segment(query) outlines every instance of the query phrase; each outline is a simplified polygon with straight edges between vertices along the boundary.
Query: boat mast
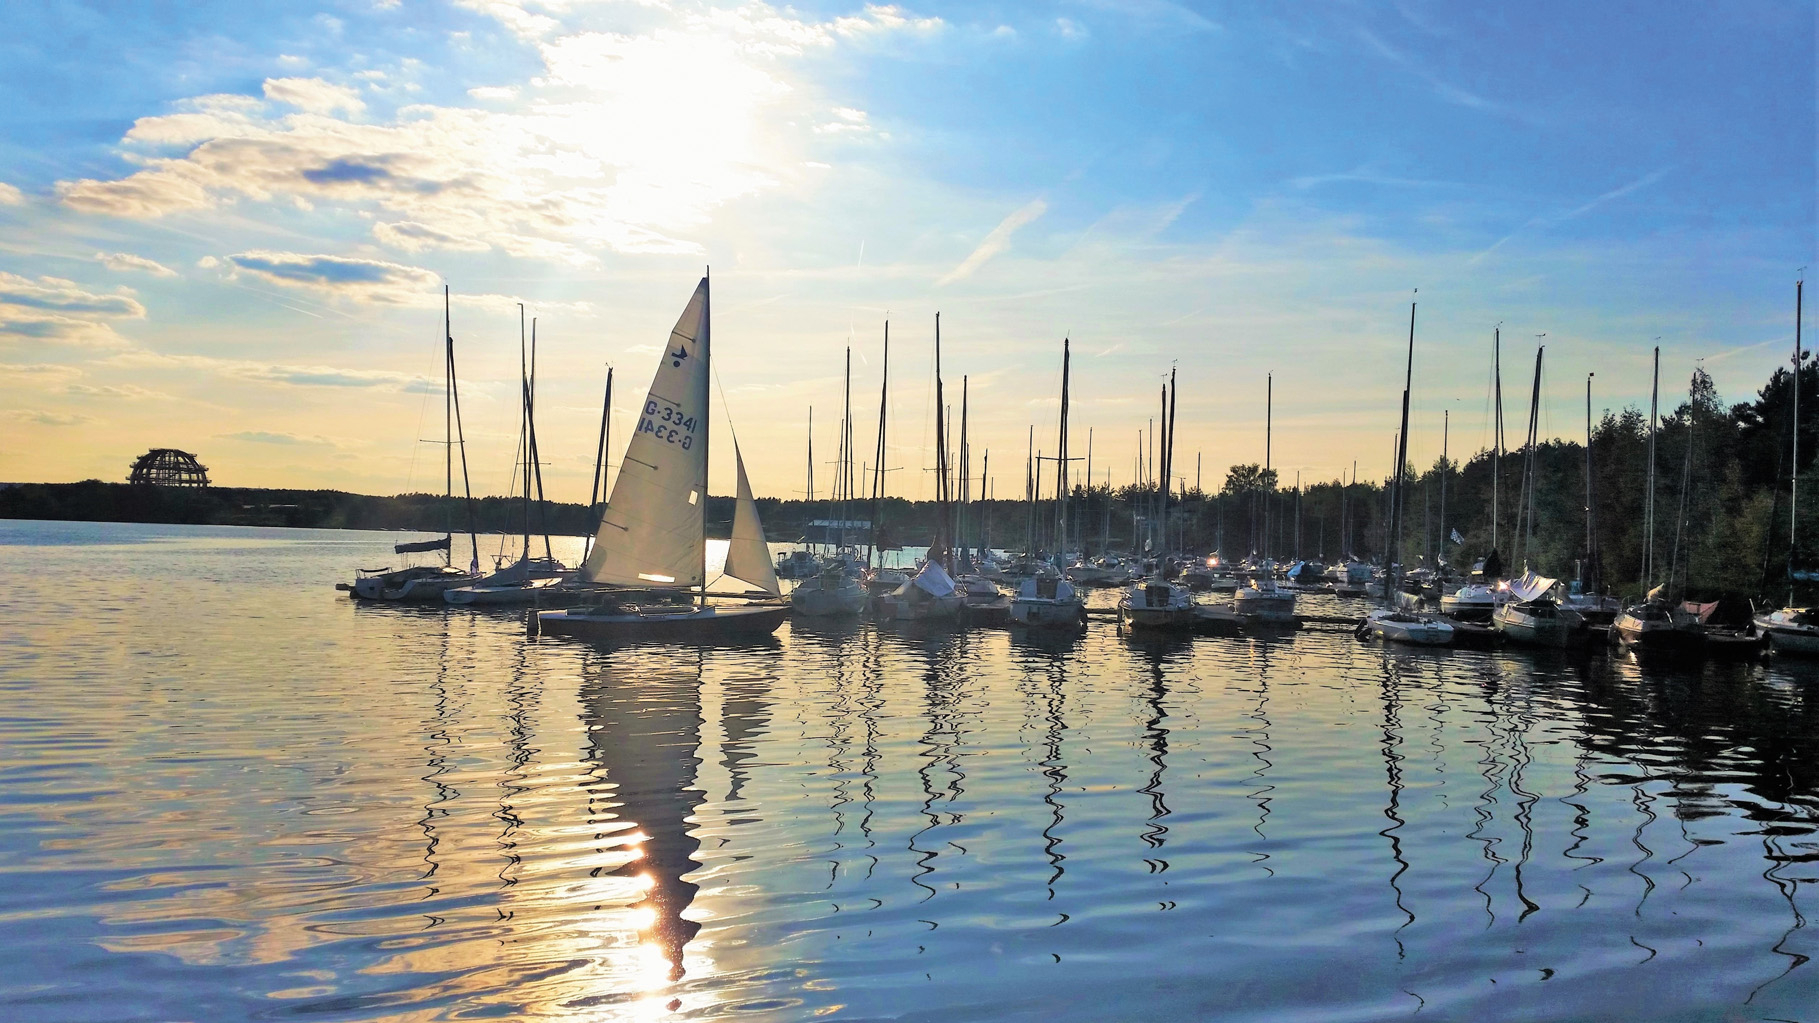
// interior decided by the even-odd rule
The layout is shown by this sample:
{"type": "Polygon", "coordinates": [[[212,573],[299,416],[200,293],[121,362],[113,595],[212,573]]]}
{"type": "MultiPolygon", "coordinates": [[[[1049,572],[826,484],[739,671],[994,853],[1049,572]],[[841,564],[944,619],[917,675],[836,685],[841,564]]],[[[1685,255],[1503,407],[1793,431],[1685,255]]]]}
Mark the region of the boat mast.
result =
{"type": "Polygon", "coordinates": [[[1595,373],[1588,372],[1586,386],[1586,446],[1585,469],[1586,569],[1592,588],[1590,592],[1598,592],[1601,573],[1596,548],[1594,487],[1592,445],[1592,383],[1595,373]]]}
{"type": "Polygon", "coordinates": [[[1450,425],[1450,409],[1443,410],[1443,439],[1442,466],[1440,484],[1439,519],[1439,541],[1435,567],[1437,578],[1443,574],[1439,570],[1445,561],[1444,552],[1449,536],[1446,513],[1447,484],[1450,473],[1449,449],[1450,425]]]}
{"type": "Polygon", "coordinates": [[[1497,551],[1500,520],[1499,505],[1501,474],[1500,464],[1504,440],[1500,366],[1500,324],[1494,328],[1493,349],[1493,374],[1494,408],[1492,469],[1493,494],[1491,524],[1492,533],[1490,549],[1493,553],[1497,551]]]}
{"type": "MultiPolygon", "coordinates": [[[[1644,576],[1642,582],[1645,601],[1651,588],[1654,567],[1656,450],[1658,418],[1659,360],[1659,347],[1655,346],[1653,358],[1653,383],[1650,414],[1645,524],[1644,576]]],[[[1797,434],[1795,440],[1797,446],[1797,434]]]]}
{"type": "Polygon", "coordinates": [[[1264,562],[1268,562],[1270,557],[1269,544],[1269,524],[1270,496],[1273,492],[1273,481],[1271,477],[1273,408],[1273,373],[1266,375],[1266,458],[1262,482],[1264,489],[1263,495],[1262,538],[1264,562]]]}
{"type": "Polygon", "coordinates": [[[1543,363],[1544,345],[1537,348],[1534,379],[1532,389],[1529,425],[1525,437],[1523,482],[1519,497],[1517,528],[1514,540],[1520,544],[1520,557],[1526,572],[1534,529],[1534,498],[1538,483],[1538,467],[1537,462],[1539,393],[1543,363]]]}
{"type": "Polygon", "coordinates": [[[956,539],[961,549],[960,565],[970,568],[972,560],[964,534],[964,511],[971,498],[970,455],[968,444],[969,377],[963,374],[962,412],[959,451],[959,507],[956,513],[956,539]]]}
{"type": "Polygon", "coordinates": [[[1034,540],[1036,485],[1035,471],[1037,466],[1033,444],[1033,433],[1034,429],[1033,424],[1029,428],[1029,434],[1026,458],[1026,556],[1033,557],[1035,552],[1034,540]]]}
{"type": "MultiPolygon", "coordinates": [[[[613,385],[613,367],[609,364],[608,369],[593,483],[590,492],[590,511],[598,510],[599,514],[590,527],[596,535],[604,517],[604,509],[601,505],[606,496],[606,475],[608,446],[610,442],[610,415],[613,385]]],[[[591,551],[591,538],[588,545],[591,551]]]]}
{"type": "Polygon", "coordinates": [[[1394,483],[1391,513],[1390,534],[1387,545],[1388,551],[1385,567],[1387,575],[1384,590],[1385,604],[1393,606],[1398,588],[1399,566],[1397,562],[1403,501],[1404,471],[1407,455],[1410,396],[1412,385],[1412,361],[1417,303],[1411,300],[1409,337],[1405,370],[1405,385],[1402,395],[1400,426],[1393,470],[1394,483]]]}
{"type": "MultiPolygon", "coordinates": [[[[709,457],[711,394],[701,409],[702,470],[700,512],[702,542],[700,551],[701,565],[698,604],[704,609],[707,605],[707,555],[705,539],[708,519],[708,467],[712,465],[709,457]]],[[[711,268],[704,268],[703,290],[702,335],[697,344],[703,361],[701,372],[706,379],[711,381],[711,268]]]]}
{"type": "Polygon", "coordinates": [[[935,313],[935,391],[937,464],[937,492],[938,508],[936,544],[930,548],[930,558],[941,564],[944,569],[950,569],[951,551],[946,549],[952,540],[945,535],[949,525],[949,503],[945,421],[946,417],[941,371],[940,348],[940,312],[935,313]],[[932,556],[938,548],[947,556],[943,559],[936,559],[932,556]]]}
{"type": "Polygon", "coordinates": [[[518,303],[520,314],[521,342],[521,428],[520,449],[523,465],[524,523],[522,559],[528,561],[530,548],[531,520],[531,471],[530,464],[532,457],[529,441],[529,376],[527,358],[524,307],[522,303],[518,303]]]}
{"type": "Polygon", "coordinates": [[[1788,565],[1789,605],[1793,603],[1793,594],[1797,509],[1799,401],[1803,352],[1801,334],[1802,318],[1803,278],[1796,283],[1796,338],[1793,373],[1793,411],[1792,464],[1790,472],[1790,531],[1788,565]]]}
{"type": "Polygon", "coordinates": [[[881,518],[881,504],[883,496],[886,427],[888,408],[888,341],[889,325],[886,319],[884,326],[883,360],[881,379],[881,390],[876,459],[873,478],[871,519],[867,553],[867,568],[871,567],[873,552],[878,554],[878,567],[882,568],[883,553],[878,544],[878,531],[881,518]]]}
{"type": "Polygon", "coordinates": [[[452,508],[448,507],[452,504],[453,422],[453,346],[449,307],[449,289],[445,283],[445,500],[444,504],[445,522],[444,554],[446,566],[452,567],[452,508]]]}
{"type": "MultiPolygon", "coordinates": [[[[472,553],[470,572],[478,574],[477,534],[465,448],[464,430],[462,425],[452,332],[449,321],[447,289],[445,285],[445,329],[447,378],[452,400],[456,435],[461,450],[468,523],[472,553]]],[[[449,553],[452,561],[452,541],[449,553]]]]}
{"type": "Polygon", "coordinates": [[[843,411],[836,469],[836,486],[837,514],[840,520],[836,551],[847,545],[847,522],[849,515],[848,503],[851,497],[849,482],[850,466],[853,455],[851,444],[851,346],[846,347],[843,392],[843,411]]]}
{"type": "Polygon", "coordinates": [[[1071,356],[1070,339],[1064,338],[1064,347],[1058,432],[1056,487],[1056,522],[1057,552],[1067,549],[1069,535],[1067,509],[1067,487],[1068,471],[1067,431],[1069,407],[1069,383],[1071,356]]]}

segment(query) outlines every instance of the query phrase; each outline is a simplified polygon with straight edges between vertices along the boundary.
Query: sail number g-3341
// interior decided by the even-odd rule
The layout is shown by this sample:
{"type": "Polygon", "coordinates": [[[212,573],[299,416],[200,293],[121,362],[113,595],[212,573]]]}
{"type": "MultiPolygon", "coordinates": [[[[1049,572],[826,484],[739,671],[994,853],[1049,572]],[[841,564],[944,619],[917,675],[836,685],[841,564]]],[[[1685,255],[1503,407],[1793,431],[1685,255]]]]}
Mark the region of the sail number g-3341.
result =
{"type": "Polygon", "coordinates": [[[679,445],[683,450],[690,450],[698,421],[692,416],[687,416],[678,408],[660,403],[654,399],[647,399],[647,404],[638,426],[639,432],[651,434],[667,443],[679,445]]]}

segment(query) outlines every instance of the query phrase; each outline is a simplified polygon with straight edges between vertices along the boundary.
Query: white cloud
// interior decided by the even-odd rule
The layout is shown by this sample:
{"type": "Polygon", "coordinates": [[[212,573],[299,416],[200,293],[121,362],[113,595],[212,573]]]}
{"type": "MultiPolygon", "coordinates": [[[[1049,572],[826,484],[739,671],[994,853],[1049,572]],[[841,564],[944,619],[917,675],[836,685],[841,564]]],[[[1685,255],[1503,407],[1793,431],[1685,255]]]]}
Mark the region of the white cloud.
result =
{"type": "Polygon", "coordinates": [[[107,321],[144,318],[145,307],[125,289],[112,293],[92,292],[70,280],[46,276],[33,279],[0,271],[0,342],[39,344],[49,343],[89,347],[124,347],[127,343],[107,321]]]}
{"type": "Polygon", "coordinates": [[[25,409],[16,409],[5,412],[9,418],[35,425],[58,427],[68,427],[94,422],[92,418],[84,415],[47,410],[25,409]]]}
{"type": "Polygon", "coordinates": [[[867,112],[849,107],[840,107],[833,110],[834,120],[815,125],[814,131],[819,134],[830,134],[851,133],[858,134],[869,133],[873,131],[867,112]]]}
{"type": "Polygon", "coordinates": [[[700,248],[690,237],[725,203],[801,181],[805,150],[818,135],[870,131],[862,111],[817,116],[831,106],[794,76],[787,62],[801,55],[893,33],[914,37],[939,31],[941,19],[915,17],[894,6],[868,6],[859,14],[822,21],[760,2],[729,9],[664,10],[656,26],[634,33],[581,28],[590,14],[557,2],[535,7],[497,0],[469,0],[465,5],[499,21],[533,45],[545,68],[503,109],[509,86],[477,86],[471,94],[489,107],[404,106],[378,124],[353,120],[365,110],[355,90],[314,77],[266,80],[263,96],[202,96],[136,122],[123,141],[126,157],[139,167],[123,178],[59,181],[56,194],[71,208],[87,213],[144,219],[242,201],[359,210],[390,226],[374,228],[374,238],[403,251],[496,249],[508,255],[585,265],[598,261],[598,252],[695,253],[700,248]]]}
{"type": "Polygon", "coordinates": [[[491,100],[504,101],[514,99],[518,94],[518,88],[513,86],[482,86],[468,89],[467,93],[470,97],[481,100],[491,100]]]}
{"type": "Polygon", "coordinates": [[[305,436],[281,432],[257,431],[240,431],[215,435],[218,439],[233,440],[251,443],[290,446],[304,446],[337,447],[334,442],[325,437],[317,436],[305,436]]]}
{"type": "Polygon", "coordinates": [[[371,389],[415,393],[433,386],[439,394],[440,383],[429,381],[420,376],[385,370],[350,369],[317,365],[311,366],[288,365],[190,355],[174,355],[138,350],[115,355],[105,361],[108,365],[135,369],[201,371],[251,382],[279,386],[371,389]]]}
{"type": "Polygon", "coordinates": [[[270,282],[291,287],[299,287],[360,302],[392,304],[421,304],[440,291],[440,277],[427,269],[377,260],[327,255],[264,251],[253,251],[227,256],[228,263],[238,271],[243,271],[270,282]]]}
{"type": "Polygon", "coordinates": [[[340,111],[357,115],[366,108],[357,91],[351,87],[334,84],[319,78],[282,78],[266,80],[263,84],[264,95],[270,100],[294,106],[308,113],[327,115],[340,111]]]}
{"type": "Polygon", "coordinates": [[[96,253],[94,258],[108,269],[118,271],[135,271],[148,273],[161,277],[172,277],[177,276],[176,272],[163,264],[149,258],[127,253],[96,253]]]}
{"type": "Polygon", "coordinates": [[[1009,248],[1012,236],[1017,230],[1040,217],[1046,212],[1047,204],[1045,200],[1038,198],[1007,215],[978,245],[959,265],[936,281],[938,287],[967,277],[992,258],[1009,248]]]}
{"type": "Polygon", "coordinates": [[[132,400],[145,399],[170,399],[170,395],[131,384],[117,385],[93,385],[72,383],[65,388],[65,392],[73,396],[87,398],[132,400]]]}
{"type": "Polygon", "coordinates": [[[16,186],[0,181],[0,206],[13,205],[19,205],[23,203],[24,199],[23,193],[16,186]]]}

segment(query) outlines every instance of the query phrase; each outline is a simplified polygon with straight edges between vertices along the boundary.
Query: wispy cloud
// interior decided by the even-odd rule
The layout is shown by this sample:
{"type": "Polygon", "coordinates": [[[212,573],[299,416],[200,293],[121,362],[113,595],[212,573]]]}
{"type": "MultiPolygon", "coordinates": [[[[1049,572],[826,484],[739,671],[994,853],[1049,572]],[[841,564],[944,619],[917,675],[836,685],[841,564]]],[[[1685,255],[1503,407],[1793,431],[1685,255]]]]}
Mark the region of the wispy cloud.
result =
{"type": "Polygon", "coordinates": [[[938,287],[966,278],[987,262],[1010,247],[1012,237],[1016,231],[1042,216],[1047,211],[1047,203],[1044,199],[1038,198],[1010,213],[988,234],[962,262],[935,282],[938,287]]]}
{"type": "Polygon", "coordinates": [[[250,430],[215,435],[218,439],[235,440],[249,443],[290,446],[337,447],[335,443],[327,438],[318,436],[302,436],[290,433],[250,430]]]}
{"type": "Polygon", "coordinates": [[[144,318],[145,307],[127,291],[108,293],[91,291],[71,280],[46,276],[33,279],[0,270],[0,341],[46,342],[93,347],[124,347],[127,343],[108,321],[144,318]]]}
{"type": "Polygon", "coordinates": [[[1608,191],[1581,205],[1565,211],[1535,216],[1485,249],[1474,255],[1467,261],[1468,265],[1474,265],[1496,252],[1507,243],[1523,234],[1557,225],[1578,218],[1606,204],[1646,188],[1658,182],[1669,173],[1671,167],[1662,167],[1637,179],[1608,191]]]}
{"type": "Polygon", "coordinates": [[[1359,36],[1374,53],[1426,83],[1441,100],[1459,106],[1529,120],[1527,115],[1507,105],[1494,101],[1448,81],[1414,57],[1392,46],[1370,30],[1361,27],[1356,30],[1359,36]]]}
{"type": "Polygon", "coordinates": [[[236,268],[277,284],[306,288],[322,293],[370,303],[412,304],[439,290],[440,277],[426,269],[378,260],[328,255],[265,251],[256,251],[229,255],[226,260],[236,268]]]}
{"type": "Polygon", "coordinates": [[[93,258],[109,269],[122,272],[131,271],[142,272],[161,277],[177,277],[176,272],[163,264],[149,258],[127,253],[98,253],[93,258]]]}
{"type": "Polygon", "coordinates": [[[0,182],[0,206],[19,205],[23,203],[24,197],[20,189],[15,186],[5,182],[0,182]]]}
{"type": "Polygon", "coordinates": [[[1076,0],[1080,5],[1112,14],[1127,22],[1144,23],[1194,31],[1214,31],[1220,27],[1217,23],[1182,3],[1171,0],[1076,0]]]}
{"type": "Polygon", "coordinates": [[[35,425],[55,427],[69,427],[94,422],[94,418],[79,414],[47,410],[27,409],[8,410],[5,415],[18,421],[35,425]]]}

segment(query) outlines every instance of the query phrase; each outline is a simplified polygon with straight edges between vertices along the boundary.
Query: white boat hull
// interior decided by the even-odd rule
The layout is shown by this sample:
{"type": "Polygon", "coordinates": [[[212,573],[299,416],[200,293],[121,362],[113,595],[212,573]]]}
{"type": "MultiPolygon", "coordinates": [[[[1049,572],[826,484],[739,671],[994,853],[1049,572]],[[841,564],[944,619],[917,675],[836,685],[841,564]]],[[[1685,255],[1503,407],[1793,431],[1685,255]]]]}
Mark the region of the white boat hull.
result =
{"type": "Polygon", "coordinates": [[[1232,604],[1237,613],[1268,621],[1294,621],[1296,596],[1292,593],[1279,592],[1269,593],[1252,590],[1238,590],[1232,604]]]}
{"type": "Polygon", "coordinates": [[[1758,632],[1766,637],[1770,649],[1778,653],[1808,656],[1819,656],[1819,630],[1775,621],[1772,616],[1762,615],[1755,618],[1754,623],[1758,632]]]}
{"type": "Polygon", "coordinates": [[[851,584],[831,589],[820,587],[799,587],[790,594],[791,606],[796,614],[814,617],[825,617],[860,614],[863,610],[868,598],[865,588],[855,581],[851,584]]]}
{"type": "Polygon", "coordinates": [[[1455,630],[1449,624],[1428,619],[1416,622],[1401,621],[1387,616],[1371,616],[1367,621],[1367,628],[1374,635],[1383,640],[1415,645],[1440,646],[1452,644],[1455,630]]]}
{"type": "Polygon", "coordinates": [[[447,589],[441,597],[448,604],[458,606],[518,606],[546,602],[562,590],[565,580],[558,578],[540,578],[509,585],[487,586],[470,586],[447,589]]]}
{"type": "Polygon", "coordinates": [[[1084,624],[1085,618],[1084,604],[1078,601],[1060,601],[1033,599],[1014,599],[1010,606],[1010,616],[1012,621],[1025,626],[1047,628],[1075,628],[1084,624]]]}
{"type": "Polygon", "coordinates": [[[388,602],[436,602],[442,600],[446,590],[474,583],[475,576],[462,572],[437,572],[431,569],[421,573],[405,570],[401,572],[359,577],[350,588],[351,595],[359,599],[388,602]]]}

